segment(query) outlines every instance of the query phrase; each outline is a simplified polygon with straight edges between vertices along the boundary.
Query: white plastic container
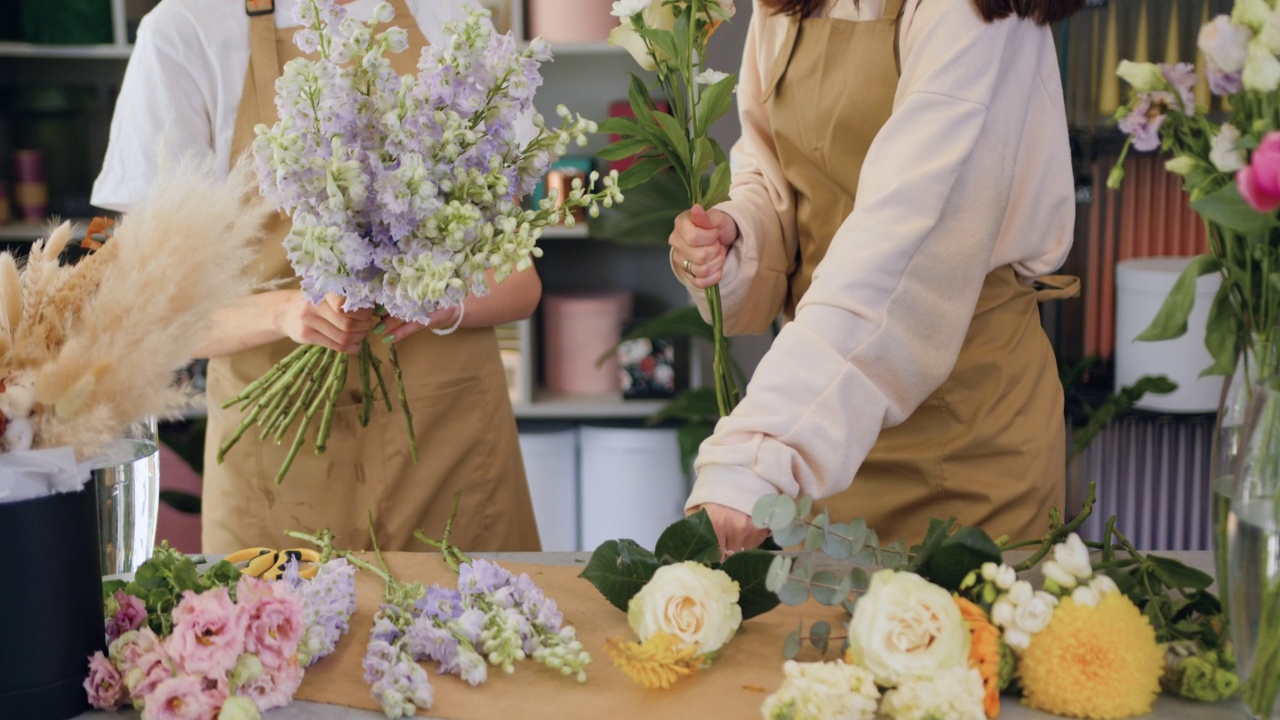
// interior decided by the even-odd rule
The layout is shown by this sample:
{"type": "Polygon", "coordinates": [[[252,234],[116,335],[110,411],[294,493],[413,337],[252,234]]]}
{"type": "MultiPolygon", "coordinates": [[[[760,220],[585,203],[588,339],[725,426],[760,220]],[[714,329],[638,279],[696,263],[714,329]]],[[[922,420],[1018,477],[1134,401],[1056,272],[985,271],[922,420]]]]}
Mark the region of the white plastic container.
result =
{"type": "Polygon", "coordinates": [[[520,427],[519,440],[543,552],[580,551],[578,513],[578,432],[575,426],[549,425],[549,426],[520,427]]]}
{"type": "Polygon", "coordinates": [[[1134,406],[1148,410],[1182,413],[1204,413],[1216,411],[1223,380],[1217,376],[1200,377],[1200,373],[1213,362],[1204,342],[1208,312],[1222,280],[1217,273],[1202,276],[1197,280],[1195,301],[1187,323],[1187,331],[1182,337],[1158,342],[1140,342],[1133,339],[1149,326],[1179,276],[1191,261],[1190,257],[1163,257],[1126,260],[1117,263],[1115,277],[1116,288],[1115,389],[1131,385],[1144,375],[1164,375],[1178,384],[1178,390],[1169,394],[1148,394],[1134,406]]]}
{"type": "Polygon", "coordinates": [[[683,506],[688,494],[688,480],[681,470],[677,437],[675,429],[623,428],[585,426],[580,429],[581,507],[582,549],[592,551],[607,539],[629,539],[652,549],[663,529],[683,516],[683,506]]]}

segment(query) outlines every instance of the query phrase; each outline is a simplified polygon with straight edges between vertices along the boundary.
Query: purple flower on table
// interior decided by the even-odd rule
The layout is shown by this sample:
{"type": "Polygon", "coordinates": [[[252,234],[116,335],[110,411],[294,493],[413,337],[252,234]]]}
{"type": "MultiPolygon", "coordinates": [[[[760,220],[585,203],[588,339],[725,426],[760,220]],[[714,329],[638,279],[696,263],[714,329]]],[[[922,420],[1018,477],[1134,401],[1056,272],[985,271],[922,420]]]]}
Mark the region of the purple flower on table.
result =
{"type": "Polygon", "coordinates": [[[118,609],[106,623],[106,633],[109,641],[114,641],[125,633],[139,628],[147,620],[147,614],[142,600],[121,590],[116,591],[112,597],[118,609]]]}
{"type": "Polygon", "coordinates": [[[1166,98],[1171,101],[1172,97],[1169,93],[1158,92],[1140,94],[1136,102],[1126,116],[1120,119],[1118,127],[1132,138],[1133,147],[1140,151],[1153,151],[1160,146],[1159,130],[1166,118],[1164,111],[1166,98]]]}
{"type": "Polygon", "coordinates": [[[349,628],[349,619],[356,609],[355,567],[346,560],[338,558],[321,565],[314,578],[308,580],[300,578],[297,561],[292,560],[287,564],[283,579],[301,599],[304,632],[298,646],[299,662],[302,667],[307,667],[333,652],[338,641],[349,628]]]}
{"type": "Polygon", "coordinates": [[[1177,92],[1182,104],[1182,112],[1188,116],[1194,115],[1196,110],[1194,92],[1194,88],[1198,80],[1194,65],[1187,63],[1180,63],[1172,64],[1164,63],[1159,66],[1166,80],[1177,92]]]}
{"type": "Polygon", "coordinates": [[[88,696],[89,703],[96,708],[115,711],[127,700],[127,689],[124,683],[124,678],[114,664],[100,651],[92,656],[89,662],[89,673],[83,684],[88,696]]]}
{"type": "Polygon", "coordinates": [[[511,572],[494,562],[484,559],[476,559],[460,566],[458,574],[458,586],[463,595],[488,594],[512,584],[514,577],[511,572]]]}

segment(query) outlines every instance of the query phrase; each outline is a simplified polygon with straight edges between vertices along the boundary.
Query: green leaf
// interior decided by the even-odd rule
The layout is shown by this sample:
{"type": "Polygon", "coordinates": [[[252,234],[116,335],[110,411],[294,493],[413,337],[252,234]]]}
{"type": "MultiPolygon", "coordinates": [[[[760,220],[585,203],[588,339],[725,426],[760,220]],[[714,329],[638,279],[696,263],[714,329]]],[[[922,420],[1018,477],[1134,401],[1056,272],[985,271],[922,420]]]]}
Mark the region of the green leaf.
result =
{"type": "Polygon", "coordinates": [[[822,547],[825,541],[826,530],[817,524],[809,525],[803,543],[803,549],[807,552],[812,552],[817,550],[822,547]]]}
{"type": "Polygon", "coordinates": [[[620,160],[634,156],[652,147],[652,143],[647,138],[637,137],[631,137],[622,139],[607,146],[596,153],[597,157],[606,160],[620,160]]]}
{"type": "Polygon", "coordinates": [[[703,320],[697,307],[693,305],[685,305],[676,308],[660,316],[639,324],[622,338],[623,342],[632,339],[678,336],[698,337],[713,341],[713,327],[703,320]]]}
{"type": "Polygon", "coordinates": [[[704,89],[699,99],[697,111],[696,127],[698,135],[706,135],[715,121],[722,117],[733,107],[734,95],[734,90],[737,80],[737,75],[731,74],[704,89]]]}
{"type": "Polygon", "coordinates": [[[1249,206],[1240,194],[1235,183],[1229,183],[1218,190],[1207,194],[1191,202],[1192,208],[1208,221],[1241,233],[1261,233],[1280,226],[1274,213],[1261,213],[1249,206]]]}
{"type": "Polygon", "coordinates": [[[831,629],[829,624],[825,621],[820,621],[813,624],[810,628],[809,635],[812,644],[820,653],[825,653],[827,649],[829,641],[831,629]]]}
{"type": "Polygon", "coordinates": [[[775,559],[774,554],[764,550],[747,550],[728,556],[720,569],[739,583],[739,601],[744,621],[775,608],[780,601],[777,595],[767,588],[767,579],[772,570],[775,559]]]}
{"type": "Polygon", "coordinates": [[[845,535],[848,531],[848,525],[838,524],[827,528],[823,543],[823,552],[832,558],[838,560],[846,560],[852,557],[855,551],[854,546],[845,535]]]}
{"type": "Polygon", "coordinates": [[[808,518],[811,513],[813,504],[812,496],[802,495],[797,498],[797,513],[799,518],[808,518]]]}
{"type": "MultiPolygon", "coordinates": [[[[592,220],[590,227],[593,238],[603,239],[627,246],[666,247],[677,216],[689,206],[687,189],[677,173],[659,171],[646,181],[627,190],[624,202],[615,204],[608,208],[601,208],[600,216],[592,220]]],[[[695,306],[689,305],[693,310],[696,316],[697,311],[695,306]]]]}
{"type": "Polygon", "coordinates": [[[1205,253],[1193,259],[1178,277],[1155,317],[1147,328],[1134,339],[1138,341],[1157,341],[1181,337],[1187,331],[1187,319],[1191,311],[1195,300],[1197,279],[1201,276],[1218,271],[1221,266],[1221,261],[1210,253],[1205,253]]]}
{"type": "Polygon", "coordinates": [[[671,402],[649,417],[647,421],[652,425],[669,420],[702,421],[712,422],[718,418],[718,407],[715,401],[714,388],[693,388],[684,391],[677,395],[671,402]]]}
{"type": "Polygon", "coordinates": [[[921,570],[921,575],[932,582],[950,591],[958,590],[962,579],[971,571],[979,569],[986,562],[1000,563],[1002,557],[1000,549],[985,531],[977,527],[962,527],[946,538],[932,555],[929,561],[921,570]]]}
{"type": "Polygon", "coordinates": [[[777,594],[781,603],[791,606],[801,605],[808,600],[810,596],[810,588],[807,581],[793,578],[787,580],[780,589],[777,594]]]}
{"type": "Polygon", "coordinates": [[[661,565],[654,554],[630,540],[609,540],[596,549],[580,576],[593,584],[609,602],[625,612],[630,599],[646,584],[661,565]]]}
{"type": "Polygon", "coordinates": [[[628,191],[649,181],[660,172],[672,166],[670,159],[665,156],[650,157],[640,160],[623,172],[619,177],[618,185],[621,190],[628,191]]]}
{"type": "Polygon", "coordinates": [[[815,600],[821,604],[830,606],[837,605],[847,598],[852,586],[852,582],[847,574],[830,571],[820,571],[814,575],[811,581],[811,591],[815,600]]]}
{"type": "Polygon", "coordinates": [[[674,117],[667,113],[659,111],[654,111],[653,116],[655,120],[664,133],[672,151],[685,167],[689,167],[691,163],[691,150],[685,128],[681,127],[674,117]]]}
{"type": "Polygon", "coordinates": [[[956,522],[954,518],[944,520],[937,518],[931,518],[925,536],[920,545],[914,548],[914,558],[908,567],[911,572],[919,572],[921,568],[926,567],[932,560],[933,555],[945,540],[956,522]]]}
{"type": "Polygon", "coordinates": [[[865,570],[859,567],[854,567],[850,573],[851,590],[861,593],[866,592],[869,587],[869,578],[865,570]]]}
{"type": "Polygon", "coordinates": [[[908,557],[907,547],[904,541],[899,539],[881,549],[880,558],[881,565],[887,569],[896,570],[900,569],[906,564],[908,557]]]}
{"type": "Polygon", "coordinates": [[[1219,375],[1226,376],[1233,373],[1238,354],[1238,340],[1242,335],[1240,315],[1235,310],[1231,301],[1231,283],[1223,282],[1219,287],[1209,311],[1206,323],[1205,345],[1214,361],[1211,365],[1200,373],[1202,377],[1206,375],[1219,375]]]}
{"type": "Polygon", "coordinates": [[[656,123],[649,122],[642,117],[611,117],[599,123],[597,127],[600,134],[614,134],[624,137],[639,137],[648,138],[656,132],[656,123]],[[641,125],[643,121],[647,125],[641,125]]]}
{"type": "Polygon", "coordinates": [[[114,580],[104,581],[103,584],[103,593],[104,601],[114,595],[117,590],[124,590],[127,584],[125,580],[115,579],[114,580]]]}
{"type": "Polygon", "coordinates": [[[662,564],[672,564],[687,561],[708,565],[720,559],[720,546],[713,526],[706,511],[699,511],[672,524],[663,531],[656,544],[654,554],[662,564]]]}
{"type": "Polygon", "coordinates": [[[777,529],[771,533],[775,543],[784,548],[794,546],[804,542],[809,532],[809,526],[803,522],[796,522],[784,528],[777,529]]]}
{"type": "Polygon", "coordinates": [[[704,202],[705,207],[712,207],[728,199],[731,182],[731,166],[726,162],[721,161],[716,167],[711,176],[704,202]]]}
{"type": "Polygon", "coordinates": [[[628,97],[634,117],[644,117],[656,107],[650,95],[648,88],[641,78],[634,73],[628,73],[630,78],[628,92],[628,97]]]}
{"type": "Polygon", "coordinates": [[[1151,573],[1166,586],[1172,588],[1196,590],[1205,590],[1213,583],[1213,579],[1210,575],[1189,566],[1175,559],[1153,555],[1147,555],[1146,560],[1150,565],[1151,573]]]}
{"type": "Polygon", "coordinates": [[[771,512],[765,517],[765,527],[772,530],[787,528],[797,522],[797,507],[795,501],[789,495],[779,494],[773,504],[771,512]]]}

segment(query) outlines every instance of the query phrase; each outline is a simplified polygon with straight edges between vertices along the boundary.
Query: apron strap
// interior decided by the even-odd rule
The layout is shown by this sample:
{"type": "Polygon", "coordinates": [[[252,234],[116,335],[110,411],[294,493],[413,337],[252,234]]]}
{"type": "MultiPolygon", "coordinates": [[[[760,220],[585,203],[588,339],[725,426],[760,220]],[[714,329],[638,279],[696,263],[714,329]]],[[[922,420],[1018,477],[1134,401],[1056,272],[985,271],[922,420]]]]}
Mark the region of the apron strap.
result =
{"type": "Polygon", "coordinates": [[[250,50],[249,63],[253,79],[254,93],[258,103],[258,118],[263,122],[272,123],[277,116],[275,105],[275,82],[280,74],[279,56],[276,41],[276,30],[274,14],[274,0],[246,0],[245,7],[250,23],[250,50]]]}
{"type": "Polygon", "coordinates": [[[1080,296],[1081,284],[1079,277],[1068,275],[1045,275],[1033,278],[1033,285],[1035,289],[1037,302],[1068,299],[1080,296]]]}
{"type": "Polygon", "coordinates": [[[891,10],[894,17],[894,45],[893,45],[895,68],[900,78],[901,72],[901,37],[903,30],[902,21],[905,10],[905,0],[887,0],[884,12],[885,17],[889,15],[891,10]]]}
{"type": "Polygon", "coordinates": [[[761,103],[768,101],[776,89],[789,64],[790,60],[797,38],[801,20],[798,14],[790,14],[788,18],[788,24],[783,41],[775,57],[774,64],[770,77],[764,88],[764,91],[760,99],[761,103]]]}

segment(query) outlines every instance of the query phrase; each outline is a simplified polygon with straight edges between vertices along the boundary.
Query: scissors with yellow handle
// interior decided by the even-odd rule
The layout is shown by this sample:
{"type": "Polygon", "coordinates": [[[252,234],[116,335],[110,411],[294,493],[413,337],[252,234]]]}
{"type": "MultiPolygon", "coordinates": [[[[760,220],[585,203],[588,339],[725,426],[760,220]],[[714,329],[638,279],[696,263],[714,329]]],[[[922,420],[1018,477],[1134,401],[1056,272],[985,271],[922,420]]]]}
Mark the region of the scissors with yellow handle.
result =
{"type": "Polygon", "coordinates": [[[232,564],[244,574],[263,579],[272,580],[280,578],[283,574],[289,561],[293,560],[297,562],[300,576],[307,579],[313,578],[319,570],[320,553],[312,548],[298,548],[279,550],[263,547],[245,548],[229,554],[223,559],[232,564]]]}

